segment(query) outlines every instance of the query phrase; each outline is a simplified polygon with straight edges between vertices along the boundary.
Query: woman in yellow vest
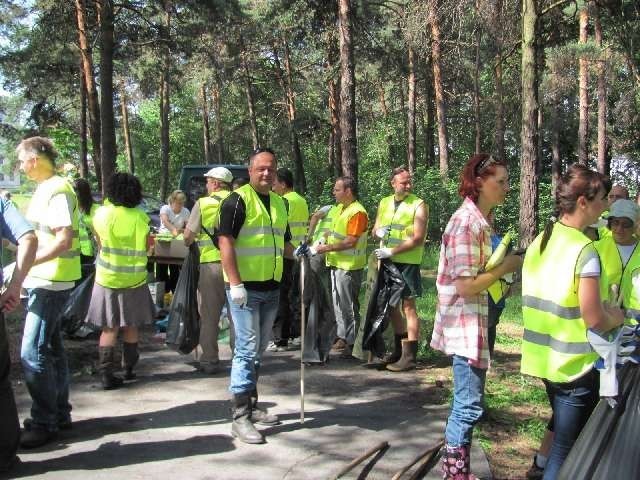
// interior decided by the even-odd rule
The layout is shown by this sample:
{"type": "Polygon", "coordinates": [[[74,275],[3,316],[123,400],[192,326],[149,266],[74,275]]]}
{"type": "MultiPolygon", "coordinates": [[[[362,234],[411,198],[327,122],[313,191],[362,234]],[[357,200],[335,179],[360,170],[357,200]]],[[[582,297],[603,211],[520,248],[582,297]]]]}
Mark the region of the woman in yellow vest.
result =
{"type": "Polygon", "coordinates": [[[135,176],[125,173],[115,173],[107,185],[107,197],[109,204],[99,208],[94,217],[94,226],[99,246],[99,250],[96,265],[96,278],[88,314],[87,321],[101,328],[102,332],[99,343],[100,370],[102,385],[105,390],[117,388],[122,385],[123,379],[114,375],[114,349],[120,327],[123,331],[123,361],[125,369],[125,380],[134,379],[133,369],[138,359],[138,327],[153,322],[153,304],[147,284],[147,239],[149,232],[149,217],[138,207],[142,198],[142,186],[135,176]]]}
{"type": "Polygon", "coordinates": [[[442,454],[444,478],[464,480],[476,478],[470,473],[470,461],[469,454],[474,426],[482,415],[486,372],[489,366],[488,309],[488,288],[506,274],[518,270],[522,263],[521,257],[511,254],[505,256],[504,261],[488,272],[483,270],[492,253],[491,235],[492,231],[487,219],[492,208],[503,203],[509,188],[506,166],[487,154],[476,154],[471,157],[463,169],[459,193],[464,199],[463,203],[450,219],[443,235],[436,283],[438,294],[438,300],[431,347],[453,356],[453,371],[454,395],[445,433],[446,444],[442,454]]]}
{"type": "Polygon", "coordinates": [[[544,471],[544,480],[555,479],[565,459],[592,411],[598,399],[598,376],[592,367],[598,356],[591,348],[586,338],[587,328],[602,332],[606,332],[622,324],[624,317],[621,309],[602,303],[600,295],[600,260],[592,242],[584,233],[585,228],[594,223],[607,206],[607,195],[611,185],[608,178],[580,164],[572,164],[562,177],[557,188],[555,217],[528,248],[523,267],[522,302],[524,329],[521,372],[541,378],[545,384],[553,412],[549,427],[554,432],[552,445],[544,471]]]}
{"type": "Polygon", "coordinates": [[[93,231],[93,218],[99,206],[94,200],[91,193],[91,187],[88,181],[83,178],[78,178],[73,183],[74,190],[76,193],[80,215],[79,230],[80,254],[82,274],[82,278],[87,277],[95,268],[95,239],[93,231]]]}

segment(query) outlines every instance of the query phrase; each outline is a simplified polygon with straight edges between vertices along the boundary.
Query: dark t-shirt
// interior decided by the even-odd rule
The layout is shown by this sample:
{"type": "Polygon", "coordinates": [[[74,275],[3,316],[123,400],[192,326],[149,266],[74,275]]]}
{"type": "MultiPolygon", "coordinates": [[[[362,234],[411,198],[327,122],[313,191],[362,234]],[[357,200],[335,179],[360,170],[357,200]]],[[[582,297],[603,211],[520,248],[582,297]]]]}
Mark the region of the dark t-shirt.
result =
{"type": "MultiPolygon", "coordinates": [[[[242,197],[233,191],[223,202],[220,208],[220,218],[219,225],[215,228],[213,242],[218,249],[218,240],[220,235],[230,235],[236,240],[246,218],[246,206],[242,197]]],[[[246,289],[262,291],[273,290],[279,288],[279,282],[273,279],[265,281],[242,281],[246,289]]],[[[264,205],[267,212],[270,212],[270,196],[261,194],[256,192],[258,196],[264,205]]],[[[284,238],[284,242],[290,242],[291,238],[290,230],[287,223],[284,238]]]]}

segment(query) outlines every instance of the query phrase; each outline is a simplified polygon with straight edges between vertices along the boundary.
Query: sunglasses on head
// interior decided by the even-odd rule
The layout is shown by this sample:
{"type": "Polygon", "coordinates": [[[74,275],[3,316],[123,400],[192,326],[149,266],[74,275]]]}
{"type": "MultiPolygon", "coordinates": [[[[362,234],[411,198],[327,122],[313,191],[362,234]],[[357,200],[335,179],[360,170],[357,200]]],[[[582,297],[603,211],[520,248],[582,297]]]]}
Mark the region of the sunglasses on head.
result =
{"type": "Polygon", "coordinates": [[[488,156],[490,157],[485,158],[482,162],[478,163],[475,168],[475,176],[479,176],[491,166],[496,164],[498,163],[492,156],[488,156]]]}

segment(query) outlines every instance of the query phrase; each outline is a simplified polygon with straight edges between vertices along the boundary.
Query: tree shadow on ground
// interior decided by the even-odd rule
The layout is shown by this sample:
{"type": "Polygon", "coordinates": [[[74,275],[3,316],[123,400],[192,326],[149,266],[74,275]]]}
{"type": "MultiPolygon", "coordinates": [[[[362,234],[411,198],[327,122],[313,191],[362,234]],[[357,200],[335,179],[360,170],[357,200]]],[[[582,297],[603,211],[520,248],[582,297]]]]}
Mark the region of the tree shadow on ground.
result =
{"type": "Polygon", "coordinates": [[[196,436],[181,440],[174,440],[128,444],[124,444],[118,441],[112,441],[101,444],[96,450],[79,452],[57,458],[38,461],[31,461],[22,463],[11,472],[11,478],[17,478],[42,474],[55,471],[78,470],[101,470],[130,465],[168,460],[200,455],[224,453],[235,449],[231,437],[222,435],[206,435],[204,436],[196,436]]]}

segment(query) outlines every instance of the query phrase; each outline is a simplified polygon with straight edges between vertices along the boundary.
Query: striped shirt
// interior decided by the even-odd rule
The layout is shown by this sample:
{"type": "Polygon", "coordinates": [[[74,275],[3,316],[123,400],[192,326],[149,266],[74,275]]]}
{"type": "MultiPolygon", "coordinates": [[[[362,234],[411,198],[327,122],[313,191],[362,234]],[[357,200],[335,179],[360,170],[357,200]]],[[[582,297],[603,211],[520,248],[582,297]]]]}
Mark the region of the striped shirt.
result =
{"type": "Polygon", "coordinates": [[[488,330],[488,295],[486,290],[470,297],[463,297],[458,294],[454,282],[458,277],[475,277],[480,273],[492,253],[491,238],[492,229],[473,201],[467,197],[459,208],[450,218],[442,238],[436,284],[438,295],[438,300],[431,347],[447,354],[466,357],[472,366],[485,369],[489,367],[488,330]]]}

